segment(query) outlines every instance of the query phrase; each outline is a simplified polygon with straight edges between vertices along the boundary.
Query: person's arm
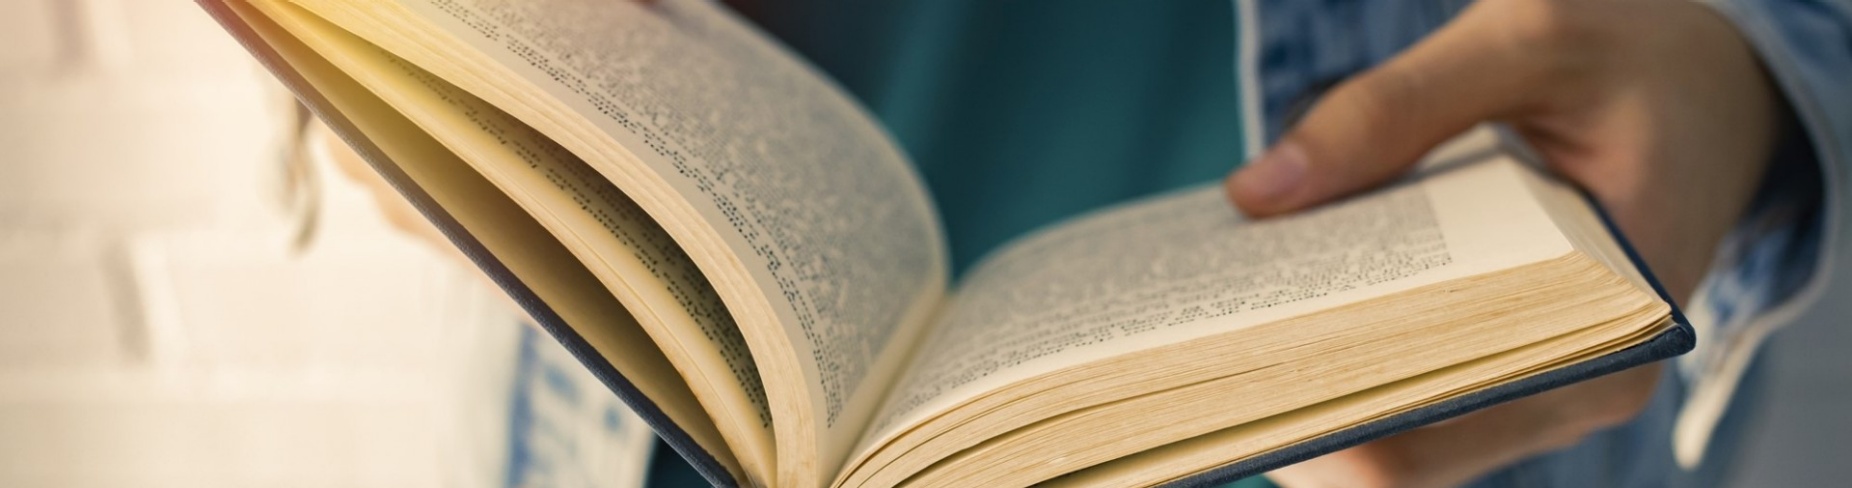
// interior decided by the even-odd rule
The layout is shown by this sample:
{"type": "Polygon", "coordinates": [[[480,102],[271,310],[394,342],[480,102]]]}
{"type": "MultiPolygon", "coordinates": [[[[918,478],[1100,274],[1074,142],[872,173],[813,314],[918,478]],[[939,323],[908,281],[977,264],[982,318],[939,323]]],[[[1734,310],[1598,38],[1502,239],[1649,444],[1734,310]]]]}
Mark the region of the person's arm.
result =
{"type": "MultiPolygon", "coordinates": [[[[1604,204],[1674,296],[1686,303],[1710,268],[1718,245],[1743,218],[1784,131],[1801,130],[1812,136],[1830,176],[1838,176],[1844,124],[1810,120],[1805,109],[1792,116],[1784,99],[1846,117],[1844,102],[1796,96],[1785,67],[1760,38],[1753,46],[1743,38],[1758,31],[1703,5],[1681,0],[1595,1],[1489,0],[1474,5],[1409,50],[1333,88],[1277,143],[1227,181],[1231,199],[1250,215],[1267,216],[1294,211],[1371,187],[1397,176],[1431,146],[1481,121],[1505,122],[1528,140],[1558,172],[1584,186],[1604,204]],[[1798,115],[1801,128],[1785,123],[1798,115]]],[[[1270,476],[1288,486],[1428,486],[1460,484],[1518,460],[1572,444],[1590,432],[1626,421],[1645,405],[1659,376],[1655,364],[1498,406],[1448,423],[1412,431],[1277,471],[1270,476]]],[[[1814,57],[1844,56],[1843,8],[1836,11],[1840,37],[1812,38],[1830,45],[1814,57]]],[[[1828,254],[1843,241],[1828,234],[1828,254]]]]}
{"type": "MultiPolygon", "coordinates": [[[[1852,82],[1852,9],[1852,0],[1806,1],[1784,0],[1715,0],[1706,3],[1731,21],[1757,53],[1791,110],[1793,129],[1780,146],[1758,197],[1732,234],[1727,236],[1691,311],[1695,324],[1708,323],[1699,335],[1710,343],[1679,361],[1688,385],[1688,397],[1678,416],[1673,440],[1676,458],[1683,467],[1697,466],[1740,380],[1764,338],[1779,327],[1798,318],[1827,294],[1836,256],[1846,256],[1852,241],[1843,237],[1849,215],[1844,191],[1852,161],[1852,82]]],[[[1833,286],[1841,296],[1847,291],[1843,286],[1833,286]]]]}

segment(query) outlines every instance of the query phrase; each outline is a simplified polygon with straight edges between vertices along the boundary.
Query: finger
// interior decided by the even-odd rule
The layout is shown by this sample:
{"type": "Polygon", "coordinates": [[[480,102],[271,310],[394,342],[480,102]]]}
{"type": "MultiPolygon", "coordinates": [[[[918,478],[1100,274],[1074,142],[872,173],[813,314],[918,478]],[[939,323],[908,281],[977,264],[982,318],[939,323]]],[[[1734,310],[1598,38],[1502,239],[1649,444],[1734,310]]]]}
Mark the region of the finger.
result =
{"type": "Polygon", "coordinates": [[[318,122],[309,130],[314,143],[321,145],[325,155],[339,172],[366,191],[387,224],[420,240],[438,251],[461,258],[460,251],[449,244],[448,238],[403,197],[398,192],[386,179],[377,172],[350,146],[328,127],[318,122]]]}
{"type": "Polygon", "coordinates": [[[1269,216],[1319,204],[1381,183],[1405,172],[1425,151],[1481,121],[1499,116],[1529,102],[1547,70],[1548,54],[1527,46],[1518,28],[1531,23],[1502,5],[1476,4],[1451,23],[1397,57],[1334,88],[1306,114],[1304,118],[1274,146],[1226,179],[1230,200],[1251,216],[1269,216]]]}
{"type": "Polygon", "coordinates": [[[1654,363],[1487,408],[1446,422],[1429,425],[1273,471],[1267,475],[1283,486],[1457,486],[1526,458],[1573,445],[1592,432],[1623,423],[1637,415],[1651,399],[1662,365],[1654,363]]]}
{"type": "Polygon", "coordinates": [[[1421,474],[1420,481],[1433,486],[1456,486],[1527,458],[1573,446],[1594,432],[1623,423],[1638,415],[1650,400],[1661,371],[1661,364],[1653,363],[1495,406],[1450,422],[1417,429],[1384,439],[1392,445],[1382,447],[1400,453],[1405,467],[1421,474]]]}

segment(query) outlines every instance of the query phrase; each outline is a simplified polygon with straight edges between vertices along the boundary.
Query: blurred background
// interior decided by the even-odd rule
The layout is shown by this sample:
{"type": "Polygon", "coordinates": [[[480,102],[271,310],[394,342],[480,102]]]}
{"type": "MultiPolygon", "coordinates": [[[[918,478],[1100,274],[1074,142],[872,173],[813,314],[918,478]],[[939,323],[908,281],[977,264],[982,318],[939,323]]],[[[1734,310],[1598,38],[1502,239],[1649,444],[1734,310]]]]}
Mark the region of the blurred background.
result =
{"type": "MultiPolygon", "coordinates": [[[[473,270],[388,223],[364,186],[335,169],[330,141],[278,85],[191,2],[131,0],[0,0],[0,220],[0,486],[632,486],[641,483],[654,446],[649,431],[549,338],[526,325],[473,270]]],[[[1852,303],[1838,301],[1778,335],[1769,349],[1770,380],[1736,486],[1813,486],[1841,484],[1852,476],[1841,447],[1852,433],[1852,333],[1818,318],[1852,316],[1852,303]]]]}
{"type": "Polygon", "coordinates": [[[333,169],[320,127],[305,120],[291,97],[192,2],[129,0],[0,0],[0,278],[0,487],[148,486],[625,486],[639,483],[654,436],[550,338],[535,332],[471,269],[386,223],[368,191],[333,169]]]}

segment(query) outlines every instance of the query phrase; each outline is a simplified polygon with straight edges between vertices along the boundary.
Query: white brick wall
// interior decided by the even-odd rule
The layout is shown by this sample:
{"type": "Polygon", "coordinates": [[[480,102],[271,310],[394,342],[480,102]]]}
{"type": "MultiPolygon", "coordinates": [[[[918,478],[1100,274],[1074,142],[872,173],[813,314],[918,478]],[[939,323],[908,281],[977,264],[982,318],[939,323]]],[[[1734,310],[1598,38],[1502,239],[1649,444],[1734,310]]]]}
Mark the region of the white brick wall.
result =
{"type": "MultiPolygon", "coordinates": [[[[297,224],[282,202],[283,159],[291,146],[294,103],[216,24],[187,0],[0,0],[0,486],[488,486],[504,480],[511,371],[519,325],[497,296],[457,263],[386,226],[367,195],[322,164],[317,167],[323,224],[313,245],[300,253],[290,245],[297,224]]],[[[646,453],[650,437],[631,436],[627,449],[646,453]]]]}

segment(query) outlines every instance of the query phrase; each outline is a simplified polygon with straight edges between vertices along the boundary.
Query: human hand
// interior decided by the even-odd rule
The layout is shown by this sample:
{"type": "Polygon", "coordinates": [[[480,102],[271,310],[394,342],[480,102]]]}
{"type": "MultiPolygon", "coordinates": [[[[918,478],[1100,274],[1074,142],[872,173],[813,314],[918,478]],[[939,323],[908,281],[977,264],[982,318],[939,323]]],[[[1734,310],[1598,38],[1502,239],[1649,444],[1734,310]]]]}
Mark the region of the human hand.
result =
{"type": "Polygon", "coordinates": [[[466,262],[460,252],[456,250],[436,227],[422,216],[411,204],[402,197],[383,176],[373,170],[357,152],[324,124],[316,120],[305,133],[306,143],[318,145],[338,172],[364,189],[387,224],[393,228],[440,252],[466,262]]]}
{"type": "MultiPolygon", "coordinates": [[[[1587,189],[1603,205],[1675,299],[1686,300],[1706,272],[1716,246],[1740,216],[1755,191],[1786,117],[1785,108],[1749,46],[1725,19],[1700,3],[1683,0],[1487,0],[1472,5],[1446,26],[1397,57],[1334,88],[1281,141],[1226,181],[1230,199],[1251,216],[1264,217],[1295,211],[1376,186],[1399,175],[1435,145],[1482,121],[1504,122],[1525,138],[1554,171],[1587,189]]],[[[1658,377],[1658,365],[1650,365],[1540,394],[1278,470],[1269,476],[1284,486],[1442,486],[1462,484],[1515,461],[1570,445],[1594,431],[1627,421],[1646,405],[1658,377]]]]}

